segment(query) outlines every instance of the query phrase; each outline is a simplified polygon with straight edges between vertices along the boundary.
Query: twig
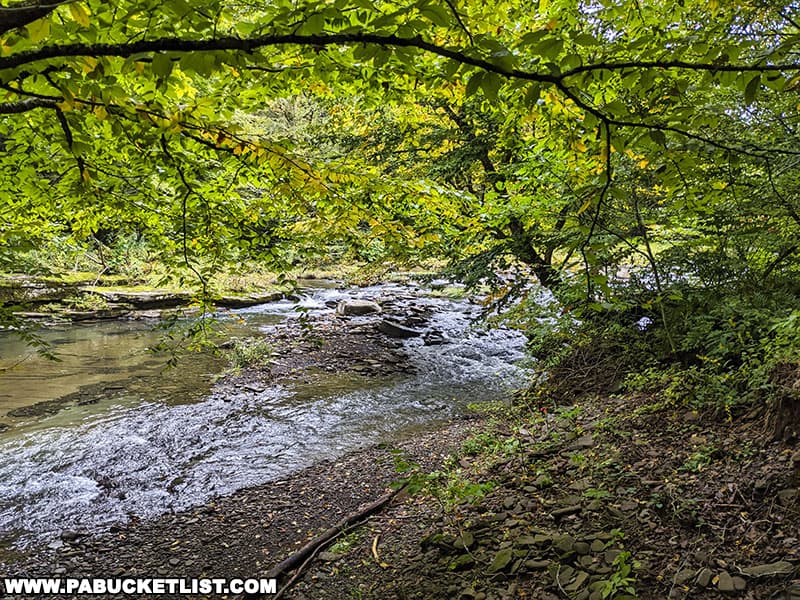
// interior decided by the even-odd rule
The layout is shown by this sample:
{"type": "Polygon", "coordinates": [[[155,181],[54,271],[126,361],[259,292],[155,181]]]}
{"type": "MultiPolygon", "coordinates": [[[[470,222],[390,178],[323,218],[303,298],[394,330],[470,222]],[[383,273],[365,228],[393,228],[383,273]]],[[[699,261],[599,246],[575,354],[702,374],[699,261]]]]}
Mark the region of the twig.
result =
{"type": "Polygon", "coordinates": [[[388,564],[380,560],[377,549],[378,543],[381,535],[376,535],[373,541],[371,548],[373,556],[377,564],[382,568],[388,568],[389,566],[388,564]]]}
{"type": "MultiPolygon", "coordinates": [[[[375,501],[360,508],[354,512],[347,515],[334,525],[307,543],[296,552],[265,573],[265,578],[279,578],[290,571],[297,569],[298,571],[281,590],[281,592],[296,581],[307,565],[320,549],[327,545],[330,541],[341,535],[342,531],[352,527],[387,505],[404,487],[401,487],[386,494],[375,501]]],[[[252,599],[260,598],[260,595],[250,595],[245,597],[252,599]]]]}
{"type": "MultiPolygon", "coordinates": [[[[327,544],[327,543],[317,547],[300,566],[286,584],[278,591],[274,597],[275,600],[277,600],[283,596],[286,591],[291,588],[302,575],[305,572],[306,568],[317,555],[327,544]]],[[[358,524],[355,524],[341,530],[334,536],[328,540],[328,543],[332,542],[339,537],[355,528],[358,524]]]]}

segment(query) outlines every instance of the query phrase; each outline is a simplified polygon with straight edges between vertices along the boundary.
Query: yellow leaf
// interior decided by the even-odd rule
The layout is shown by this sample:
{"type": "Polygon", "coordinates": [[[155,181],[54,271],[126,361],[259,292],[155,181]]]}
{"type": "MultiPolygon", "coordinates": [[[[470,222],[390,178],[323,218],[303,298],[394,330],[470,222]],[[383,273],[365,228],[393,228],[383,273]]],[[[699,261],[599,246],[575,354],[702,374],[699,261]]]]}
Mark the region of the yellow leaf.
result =
{"type": "Polygon", "coordinates": [[[48,36],[50,32],[50,17],[48,16],[33,22],[27,25],[26,28],[32,41],[37,44],[48,36]]]}
{"type": "Polygon", "coordinates": [[[581,215],[582,214],[587,210],[589,209],[592,204],[592,199],[590,198],[581,206],[577,213],[577,215],[581,215]]]}
{"type": "Polygon", "coordinates": [[[94,107],[94,113],[99,120],[105,120],[108,116],[107,110],[106,110],[105,106],[100,106],[94,107]]]}
{"type": "Polygon", "coordinates": [[[90,73],[94,70],[98,63],[98,61],[95,57],[83,57],[82,71],[86,74],[90,73]]]}
{"type": "Polygon", "coordinates": [[[649,161],[647,159],[643,159],[639,161],[638,165],[640,169],[644,169],[649,165],[649,161]]]}
{"type": "Polygon", "coordinates": [[[73,19],[79,24],[84,27],[89,27],[90,23],[88,14],[86,10],[82,5],[72,2],[69,6],[70,13],[73,19]]]}

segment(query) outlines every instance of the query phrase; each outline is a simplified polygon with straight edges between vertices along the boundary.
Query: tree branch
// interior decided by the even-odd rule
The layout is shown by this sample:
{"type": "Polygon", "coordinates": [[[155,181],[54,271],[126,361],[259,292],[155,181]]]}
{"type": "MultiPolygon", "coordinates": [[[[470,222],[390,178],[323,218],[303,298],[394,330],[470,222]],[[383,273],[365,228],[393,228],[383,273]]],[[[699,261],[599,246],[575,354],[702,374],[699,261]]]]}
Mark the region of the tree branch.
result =
{"type": "Polygon", "coordinates": [[[589,72],[599,71],[597,70],[617,71],[629,69],[676,69],[694,71],[719,72],[756,72],[760,73],[786,71],[800,71],[800,64],[796,63],[774,64],[728,64],[698,63],[676,60],[666,60],[664,61],[633,61],[598,63],[587,65],[582,65],[566,71],[561,74],[562,79],[589,72]]]}
{"type": "MultiPolygon", "coordinates": [[[[486,59],[470,56],[461,51],[429,42],[420,37],[407,38],[391,35],[369,33],[307,34],[293,34],[267,35],[245,38],[227,36],[214,39],[190,40],[175,38],[164,38],[116,44],[75,44],[53,45],[0,58],[0,70],[14,68],[49,59],[85,56],[99,57],[104,56],[125,58],[140,54],[160,52],[177,52],[240,51],[252,54],[254,50],[270,46],[297,45],[318,48],[339,45],[371,44],[386,47],[415,48],[496,74],[508,79],[516,79],[553,85],[581,108],[607,124],[622,128],[640,128],[670,132],[728,151],[763,158],[769,153],[796,154],[800,155],[800,151],[777,149],[752,150],[731,146],[701,135],[671,125],[616,119],[584,100],[564,82],[568,78],[581,73],[599,70],[618,70],[634,68],[675,68],[687,70],[741,72],[800,71],[800,63],[765,65],[721,65],[680,61],[637,61],[614,63],[599,63],[575,68],[560,74],[509,69],[493,63],[486,59]]],[[[23,112],[45,105],[28,102],[0,104],[0,115],[23,112]]]]}
{"type": "Polygon", "coordinates": [[[31,98],[29,99],[6,103],[0,103],[0,114],[19,114],[40,108],[53,108],[56,106],[56,102],[52,100],[47,100],[39,98],[31,98]]]}
{"type": "Polygon", "coordinates": [[[23,27],[37,20],[46,16],[55,10],[59,6],[65,3],[67,0],[60,0],[53,2],[47,2],[43,3],[36,0],[28,0],[15,5],[0,7],[0,35],[15,29],[23,27]]]}
{"type": "Polygon", "coordinates": [[[66,139],[68,146],[74,157],[79,171],[79,176],[82,182],[85,171],[85,165],[81,156],[76,154],[73,148],[74,140],[70,126],[63,111],[56,104],[55,110],[58,120],[66,139]]]}

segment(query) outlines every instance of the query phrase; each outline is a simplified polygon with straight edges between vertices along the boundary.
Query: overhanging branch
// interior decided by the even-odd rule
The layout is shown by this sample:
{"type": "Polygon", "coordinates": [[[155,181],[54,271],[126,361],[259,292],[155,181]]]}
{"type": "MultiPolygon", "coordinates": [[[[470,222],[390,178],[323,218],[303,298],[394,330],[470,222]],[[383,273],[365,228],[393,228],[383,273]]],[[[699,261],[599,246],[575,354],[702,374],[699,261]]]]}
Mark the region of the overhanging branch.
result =
{"type": "Polygon", "coordinates": [[[55,101],[38,98],[31,98],[29,99],[6,103],[0,103],[0,114],[19,114],[40,108],[53,108],[57,105],[55,101]]]}
{"type": "Polygon", "coordinates": [[[65,3],[65,0],[61,0],[52,2],[42,2],[34,0],[11,5],[11,6],[0,7],[0,34],[25,26],[37,20],[46,16],[55,10],[59,6],[65,3]]]}
{"type": "MultiPolygon", "coordinates": [[[[595,116],[600,121],[619,128],[641,128],[670,132],[728,151],[762,158],[769,153],[793,154],[798,151],[782,149],[751,149],[731,146],[708,137],[668,124],[615,118],[584,100],[565,82],[568,78],[581,73],[602,70],[646,69],[655,68],[703,71],[750,72],[789,72],[800,71],[800,63],[723,65],[677,61],[641,61],[597,63],[575,68],[560,74],[506,68],[483,58],[472,56],[461,50],[446,47],[424,40],[420,35],[412,38],[366,32],[306,35],[293,33],[242,38],[229,36],[202,40],[190,40],[178,38],[164,38],[116,44],[70,44],[52,45],[0,58],[0,70],[14,68],[46,60],[84,56],[125,58],[162,52],[182,53],[224,51],[237,51],[251,54],[260,48],[291,45],[318,48],[364,44],[398,48],[414,48],[507,78],[553,85],[580,108],[595,116]]],[[[0,104],[0,114],[12,114],[52,105],[43,100],[31,99],[22,101],[0,104]]],[[[253,57],[252,63],[257,63],[259,58],[253,57]]]]}

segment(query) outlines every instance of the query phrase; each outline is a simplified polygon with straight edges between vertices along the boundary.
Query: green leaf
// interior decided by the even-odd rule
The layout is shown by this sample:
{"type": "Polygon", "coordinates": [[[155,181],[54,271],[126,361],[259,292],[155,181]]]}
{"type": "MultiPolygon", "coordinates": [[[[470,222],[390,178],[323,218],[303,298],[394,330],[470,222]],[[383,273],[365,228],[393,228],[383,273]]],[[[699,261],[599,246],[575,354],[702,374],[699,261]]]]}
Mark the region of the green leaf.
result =
{"type": "Polygon", "coordinates": [[[31,41],[38,43],[50,35],[50,17],[48,16],[41,19],[39,19],[27,25],[26,28],[29,34],[31,41]]]}
{"type": "Polygon", "coordinates": [[[666,137],[663,131],[655,129],[652,129],[648,132],[651,139],[656,143],[662,146],[666,146],[666,137]]]}
{"type": "Polygon", "coordinates": [[[442,6],[435,4],[429,4],[429,5],[421,9],[420,12],[423,16],[431,21],[435,25],[443,27],[447,27],[451,26],[451,13],[442,6]]]}
{"type": "Polygon", "coordinates": [[[467,97],[473,96],[481,86],[481,82],[487,72],[481,71],[475,71],[469,79],[467,83],[465,93],[467,97]]]}
{"type": "Polygon", "coordinates": [[[168,55],[161,53],[157,53],[153,55],[151,68],[154,74],[163,79],[169,76],[173,67],[173,62],[168,55]]]}
{"type": "Polygon", "coordinates": [[[80,4],[76,2],[69,3],[69,10],[71,15],[75,21],[83,27],[89,27],[90,25],[89,15],[84,7],[80,4]]]}
{"type": "Polygon", "coordinates": [[[786,79],[782,75],[778,74],[770,74],[763,78],[763,82],[766,86],[775,91],[782,91],[786,84],[786,79]]]}
{"type": "Polygon", "coordinates": [[[627,106],[621,102],[617,100],[608,103],[604,106],[604,110],[614,116],[623,116],[628,114],[627,106]]]}
{"type": "Polygon", "coordinates": [[[744,99],[747,104],[751,104],[753,103],[760,88],[761,82],[761,74],[756,74],[747,84],[745,90],[744,99]]]}
{"type": "Polygon", "coordinates": [[[539,83],[533,83],[529,85],[529,86],[525,95],[526,104],[529,106],[536,104],[539,99],[541,91],[541,87],[539,83]]]}
{"type": "Polygon", "coordinates": [[[490,72],[486,72],[480,82],[480,86],[485,96],[491,100],[496,100],[498,96],[498,92],[503,82],[501,78],[498,74],[490,72]]]}
{"type": "Polygon", "coordinates": [[[534,52],[545,58],[554,59],[558,56],[563,48],[564,43],[562,39],[558,38],[549,38],[544,40],[536,46],[534,52]]]}
{"type": "Polygon", "coordinates": [[[581,46],[596,46],[601,43],[593,36],[588,34],[580,34],[575,37],[573,41],[577,44],[581,46]]]}
{"type": "Polygon", "coordinates": [[[302,28],[303,32],[311,35],[320,33],[323,31],[325,24],[325,19],[322,13],[315,13],[308,16],[302,28]]]}

